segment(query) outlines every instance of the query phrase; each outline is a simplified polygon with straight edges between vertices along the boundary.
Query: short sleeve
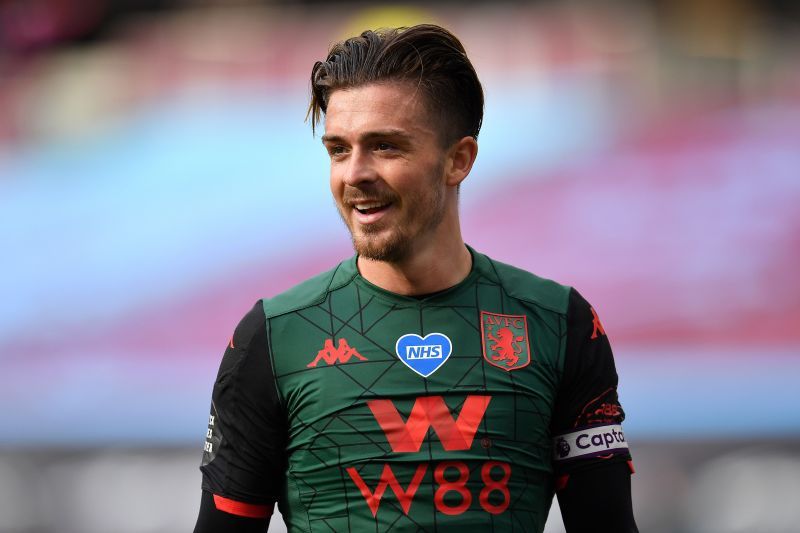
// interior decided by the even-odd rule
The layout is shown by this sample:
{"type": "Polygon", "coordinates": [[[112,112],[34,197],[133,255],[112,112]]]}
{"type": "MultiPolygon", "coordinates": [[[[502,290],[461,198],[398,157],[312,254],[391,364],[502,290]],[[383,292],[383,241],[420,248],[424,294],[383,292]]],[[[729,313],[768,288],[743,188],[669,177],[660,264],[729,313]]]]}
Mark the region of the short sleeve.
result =
{"type": "Polygon", "coordinates": [[[201,467],[203,476],[202,489],[218,497],[245,504],[266,505],[271,509],[283,484],[286,460],[287,425],[285,412],[279,403],[267,342],[266,321],[260,300],[238,325],[224,353],[213,389],[211,409],[201,467]]]}
{"type": "Polygon", "coordinates": [[[596,464],[630,460],[629,448],[621,427],[625,416],[617,394],[618,377],[610,344],[598,315],[586,300],[575,290],[571,288],[567,321],[567,335],[564,368],[551,424],[553,439],[553,457],[556,473],[564,474],[591,467],[596,464]]]}

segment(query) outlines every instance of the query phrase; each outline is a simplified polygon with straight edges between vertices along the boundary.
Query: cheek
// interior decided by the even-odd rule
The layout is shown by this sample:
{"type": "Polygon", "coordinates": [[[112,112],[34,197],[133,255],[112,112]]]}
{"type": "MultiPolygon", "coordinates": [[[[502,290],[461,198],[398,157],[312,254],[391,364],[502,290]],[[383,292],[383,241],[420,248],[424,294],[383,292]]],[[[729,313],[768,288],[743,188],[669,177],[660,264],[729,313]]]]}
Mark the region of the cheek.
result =
{"type": "Polygon", "coordinates": [[[340,176],[337,172],[334,167],[331,167],[329,178],[329,183],[330,189],[334,198],[339,203],[343,194],[343,182],[340,176]]]}

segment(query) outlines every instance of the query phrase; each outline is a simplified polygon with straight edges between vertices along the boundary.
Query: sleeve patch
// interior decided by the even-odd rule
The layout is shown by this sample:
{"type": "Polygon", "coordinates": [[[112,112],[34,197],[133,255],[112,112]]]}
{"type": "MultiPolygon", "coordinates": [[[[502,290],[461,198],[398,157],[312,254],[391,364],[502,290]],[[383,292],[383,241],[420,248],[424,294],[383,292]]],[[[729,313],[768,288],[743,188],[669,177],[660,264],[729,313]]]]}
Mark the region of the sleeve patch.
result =
{"type": "Polygon", "coordinates": [[[612,455],[628,451],[628,444],[623,433],[621,425],[605,425],[588,428],[554,437],[554,461],[565,461],[571,459],[612,455]]]}
{"type": "Polygon", "coordinates": [[[615,388],[609,388],[600,395],[589,402],[583,409],[575,423],[575,427],[590,426],[601,424],[620,424],[624,419],[624,412],[621,407],[618,400],[617,392],[615,388]]]}
{"type": "Polygon", "coordinates": [[[211,413],[209,415],[208,425],[206,432],[206,438],[204,444],[203,455],[201,465],[205,466],[212,462],[216,456],[222,440],[222,433],[219,424],[218,416],[216,408],[212,401],[211,413]]]}

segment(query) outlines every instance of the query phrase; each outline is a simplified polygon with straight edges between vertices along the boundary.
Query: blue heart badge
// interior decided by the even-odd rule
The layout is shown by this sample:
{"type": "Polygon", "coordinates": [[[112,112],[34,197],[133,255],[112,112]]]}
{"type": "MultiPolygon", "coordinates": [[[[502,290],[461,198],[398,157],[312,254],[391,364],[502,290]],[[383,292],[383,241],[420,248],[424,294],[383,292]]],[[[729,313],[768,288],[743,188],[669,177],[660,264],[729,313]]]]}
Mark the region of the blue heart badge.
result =
{"type": "Polygon", "coordinates": [[[431,333],[423,337],[416,334],[405,334],[396,341],[396,352],[401,361],[407,365],[411,370],[424,377],[428,377],[441,367],[452,353],[452,343],[446,335],[439,333],[431,333]]]}

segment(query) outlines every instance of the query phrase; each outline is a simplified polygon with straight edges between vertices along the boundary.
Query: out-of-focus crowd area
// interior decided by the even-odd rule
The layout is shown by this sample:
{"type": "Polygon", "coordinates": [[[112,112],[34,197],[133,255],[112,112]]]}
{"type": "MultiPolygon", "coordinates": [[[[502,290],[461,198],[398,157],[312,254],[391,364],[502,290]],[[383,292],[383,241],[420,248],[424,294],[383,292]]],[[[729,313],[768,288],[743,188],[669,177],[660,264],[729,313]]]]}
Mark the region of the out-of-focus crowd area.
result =
{"type": "MultiPolygon", "coordinates": [[[[800,276],[800,4],[791,0],[574,0],[526,2],[356,3],[311,1],[73,0],[0,0],[0,406],[0,533],[190,531],[199,505],[199,464],[212,385],[222,351],[237,321],[254,303],[328,268],[352,252],[327,191],[327,156],[305,121],[310,69],[335,41],[367,29],[436,21],[460,36],[486,88],[486,111],[477,165],[462,189],[462,219],[466,242],[494,257],[578,288],[598,311],[615,350],[627,437],[634,455],[634,505],[641,532],[663,533],[787,533],[800,531],[800,276]]],[[[564,531],[555,508],[546,531],[564,531]]],[[[285,531],[278,515],[269,531],[285,531]]]]}

